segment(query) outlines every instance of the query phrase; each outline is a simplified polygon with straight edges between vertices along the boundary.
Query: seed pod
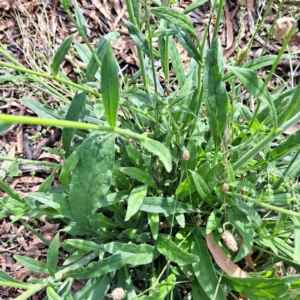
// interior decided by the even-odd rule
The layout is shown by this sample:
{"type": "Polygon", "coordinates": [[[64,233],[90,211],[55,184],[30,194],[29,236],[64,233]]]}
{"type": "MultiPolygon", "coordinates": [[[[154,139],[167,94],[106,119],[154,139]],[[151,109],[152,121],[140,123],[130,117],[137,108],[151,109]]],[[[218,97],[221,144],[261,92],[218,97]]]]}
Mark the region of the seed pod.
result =
{"type": "Polygon", "coordinates": [[[273,34],[277,40],[284,39],[290,32],[294,28],[296,24],[296,20],[294,18],[286,17],[282,17],[284,18],[280,18],[275,22],[273,34]]]}
{"type": "Polygon", "coordinates": [[[117,288],[112,291],[111,295],[113,298],[113,300],[121,300],[123,298],[124,294],[124,290],[121,288],[117,288]]]}
{"type": "Polygon", "coordinates": [[[233,235],[232,234],[232,233],[227,230],[225,230],[222,234],[222,239],[224,243],[228,249],[234,252],[238,251],[238,247],[233,235]]]}
{"type": "Polygon", "coordinates": [[[229,189],[229,184],[228,183],[224,183],[222,186],[222,191],[225,193],[227,193],[229,189]]]}
{"type": "Polygon", "coordinates": [[[190,158],[190,154],[188,150],[187,149],[183,151],[182,158],[184,161],[188,161],[190,158]]]}

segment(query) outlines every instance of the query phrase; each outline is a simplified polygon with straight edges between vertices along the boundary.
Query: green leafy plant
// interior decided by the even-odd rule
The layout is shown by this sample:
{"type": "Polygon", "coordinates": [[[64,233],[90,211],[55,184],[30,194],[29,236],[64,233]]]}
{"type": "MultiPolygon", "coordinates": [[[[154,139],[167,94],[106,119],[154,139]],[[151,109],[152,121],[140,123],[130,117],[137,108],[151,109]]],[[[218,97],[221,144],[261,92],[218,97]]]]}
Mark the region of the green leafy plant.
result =
{"type": "Polygon", "coordinates": [[[116,287],[123,289],[126,299],[226,299],[227,295],[237,292],[251,299],[289,299],[299,291],[300,279],[299,275],[278,277],[274,264],[279,261],[300,271],[299,186],[291,184],[299,175],[299,131],[289,136],[284,135],[285,130],[299,120],[300,86],[284,90],[280,87],[270,93],[267,87],[279,58],[269,55],[248,62],[241,66],[223,65],[221,46],[217,39],[217,32],[223,10],[223,1],[215,1],[212,10],[218,12],[210,48],[206,43],[206,38],[200,41],[187,14],[206,1],[195,1],[181,13],[169,7],[169,0],[164,6],[155,0],[156,6],[148,6],[147,1],[126,1],[130,19],[127,23],[128,32],[137,46],[140,68],[128,81],[122,77],[110,43],[118,34],[111,33],[101,38],[94,49],[88,41],[82,13],[75,0],[73,18],[68,1],[62,0],[62,5],[87,45],[87,49],[74,42],[77,51],[87,63],[85,78],[79,83],[72,82],[62,73],[60,66],[73,43],[73,35],[66,39],[59,48],[51,64],[52,74],[37,72],[24,67],[2,48],[0,52],[9,62],[0,62],[0,66],[16,70],[15,79],[10,75],[9,80],[34,81],[64,104],[60,111],[28,98],[22,100],[38,117],[0,115],[1,127],[12,123],[48,125],[62,128],[63,165],[47,164],[54,169],[37,192],[23,198],[2,181],[0,188],[9,195],[1,198],[1,217],[14,216],[13,222],[18,221],[34,233],[48,246],[46,263],[15,254],[14,259],[31,271],[50,275],[45,279],[31,278],[24,284],[0,270],[0,285],[20,288],[26,291],[17,299],[25,299],[45,288],[48,299],[104,299],[110,295],[116,300],[116,287]],[[61,228],[50,244],[22,219],[23,215],[35,218],[45,215],[51,220],[62,224],[61,228]],[[250,96],[259,99],[255,113],[249,109],[247,101],[240,101],[241,90],[247,90],[250,96]],[[71,101],[58,90],[54,90],[43,79],[57,82],[65,86],[73,96],[71,101]],[[176,44],[181,45],[190,56],[188,68],[184,68],[176,44]],[[256,70],[273,65],[266,82],[259,78],[256,70]],[[73,296],[71,290],[74,280],[84,280],[85,286],[73,296]],[[60,188],[51,188],[54,174],[60,170],[60,188]],[[244,259],[256,263],[255,272],[243,263],[244,259]],[[68,233],[68,238],[59,243],[60,232],[68,233]],[[231,250],[230,243],[239,240],[236,251],[231,250]],[[157,50],[152,44],[155,38],[158,42],[157,50]],[[164,86],[158,79],[159,75],[164,78],[164,86]]]}

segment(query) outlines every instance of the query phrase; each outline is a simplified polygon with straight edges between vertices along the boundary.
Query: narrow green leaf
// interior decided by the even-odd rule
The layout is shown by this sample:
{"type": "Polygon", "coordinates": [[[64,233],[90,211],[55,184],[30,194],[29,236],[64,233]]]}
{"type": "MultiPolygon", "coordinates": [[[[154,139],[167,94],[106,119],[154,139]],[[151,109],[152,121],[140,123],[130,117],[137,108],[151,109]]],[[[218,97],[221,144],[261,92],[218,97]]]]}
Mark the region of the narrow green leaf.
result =
{"type": "MultiPolygon", "coordinates": [[[[193,41],[188,34],[184,31],[181,31],[176,34],[176,38],[177,38],[179,42],[182,46],[188,53],[192,58],[194,58],[197,63],[201,62],[201,56],[193,41]]],[[[174,25],[171,27],[176,30],[178,27],[174,25]]]]}
{"type": "MultiPolygon", "coordinates": [[[[82,91],[77,91],[77,93],[76,94],[72,100],[65,119],[67,120],[74,121],[78,121],[81,115],[82,110],[83,110],[86,98],[86,92],[82,91]]],[[[76,131],[76,128],[72,128],[64,127],[62,131],[62,135],[63,149],[65,150],[67,157],[69,152],[69,151],[72,140],[74,135],[76,131]]]]}
{"type": "Polygon", "coordinates": [[[58,258],[59,240],[59,233],[57,233],[53,239],[49,247],[47,254],[47,267],[49,272],[51,276],[54,276],[56,271],[57,271],[58,258]]]}
{"type": "Polygon", "coordinates": [[[21,282],[22,281],[17,280],[9,275],[5,272],[0,269],[0,281],[3,281],[1,282],[6,281],[12,283],[22,284],[30,286],[29,285],[29,284],[21,282]]]}
{"type": "Polygon", "coordinates": [[[243,296],[248,298],[257,300],[274,299],[284,295],[289,291],[289,284],[287,283],[281,282],[279,278],[274,279],[260,278],[236,278],[223,275],[221,281],[223,283],[227,285],[235,291],[240,292],[243,296]]]}
{"type": "MultiPolygon", "coordinates": [[[[106,52],[106,48],[109,43],[110,40],[114,40],[114,41],[119,37],[119,33],[115,32],[111,32],[101,37],[100,41],[98,43],[95,48],[95,52],[100,61],[102,62],[105,54],[106,52]]],[[[88,82],[93,81],[94,77],[95,77],[100,80],[100,73],[97,73],[100,67],[94,57],[92,55],[87,66],[86,73],[86,81],[88,82]]]]}
{"type": "Polygon", "coordinates": [[[280,143],[277,147],[273,149],[270,153],[268,160],[276,160],[283,157],[287,156],[290,152],[295,150],[295,148],[299,148],[300,138],[300,130],[299,130],[294,133],[288,136],[288,138],[280,143]]]}
{"type": "Polygon", "coordinates": [[[196,262],[192,264],[193,272],[202,288],[209,297],[211,299],[226,300],[226,297],[222,288],[219,282],[212,262],[211,257],[208,252],[206,243],[201,239],[194,237],[194,242],[191,248],[191,252],[199,257],[200,257],[200,261],[196,262]]]}
{"type": "Polygon", "coordinates": [[[99,134],[95,132],[89,135],[79,148],[78,153],[79,160],[73,171],[70,188],[70,206],[75,220],[83,229],[92,230],[90,221],[95,214],[94,213],[99,204],[99,199],[105,196],[110,187],[110,183],[114,161],[114,135],[110,134],[104,136],[100,139],[99,134]]]}
{"type": "Polygon", "coordinates": [[[251,250],[253,245],[253,238],[254,234],[252,224],[245,214],[236,206],[232,206],[234,207],[230,207],[226,210],[228,218],[235,228],[237,228],[243,239],[243,243],[239,248],[239,250],[233,262],[236,262],[240,260],[246,256],[251,250]]]}
{"type": "Polygon", "coordinates": [[[6,193],[12,198],[16,200],[21,203],[26,204],[27,204],[27,201],[23,198],[17,193],[2,181],[0,181],[0,189],[1,189],[6,193]]]}
{"type": "Polygon", "coordinates": [[[63,6],[64,10],[68,10],[70,5],[69,2],[69,0],[60,0],[60,1],[63,6]]]}
{"type": "Polygon", "coordinates": [[[195,255],[188,253],[180,248],[173,242],[167,238],[163,236],[159,235],[156,241],[156,246],[158,251],[162,254],[168,259],[181,265],[183,265],[195,263],[199,261],[199,257],[195,255]]]}
{"type": "Polygon", "coordinates": [[[291,217],[293,218],[294,226],[294,244],[295,242],[294,251],[294,255],[293,260],[299,263],[300,261],[300,218],[298,217],[291,217]]]}
{"type": "Polygon", "coordinates": [[[64,276],[67,277],[73,277],[79,280],[84,279],[92,278],[107,274],[114,271],[118,270],[127,264],[128,261],[132,259],[135,255],[136,254],[128,253],[119,253],[106,258],[102,259],[99,261],[90,263],[86,268],[81,267],[76,269],[65,272],[64,276]]]}
{"type": "Polygon", "coordinates": [[[144,148],[145,148],[150,152],[158,156],[159,160],[163,163],[165,168],[167,172],[171,172],[172,168],[172,162],[171,155],[168,149],[161,143],[157,141],[149,139],[147,139],[143,144],[144,148]]]}
{"type": "Polygon", "coordinates": [[[227,119],[228,101],[226,89],[224,84],[222,81],[222,75],[223,63],[220,59],[220,55],[221,47],[218,40],[214,40],[212,44],[211,48],[208,52],[205,63],[204,70],[203,78],[204,92],[203,98],[205,99],[205,103],[206,111],[215,146],[215,151],[218,151],[223,136],[227,126],[227,119]]]}
{"type": "Polygon", "coordinates": [[[196,278],[192,281],[191,287],[192,289],[192,299],[195,300],[211,300],[204,291],[203,289],[196,278]]]}
{"type": "Polygon", "coordinates": [[[195,1],[186,7],[183,11],[184,14],[187,14],[193,11],[199,7],[200,6],[206,3],[209,0],[195,0],[195,1]]]}
{"type": "Polygon", "coordinates": [[[86,283],[85,283],[84,287],[73,296],[74,300],[80,300],[87,299],[92,300],[105,299],[105,297],[110,287],[110,282],[111,284],[112,279],[109,274],[105,274],[105,275],[94,278],[92,278],[86,283]]]}
{"type": "Polygon", "coordinates": [[[84,35],[87,36],[87,32],[84,20],[83,14],[79,6],[78,5],[77,1],[75,0],[74,3],[75,14],[78,27],[82,30],[84,35]]]}
{"type": "Polygon", "coordinates": [[[59,47],[53,59],[51,67],[52,67],[52,71],[54,76],[58,76],[57,75],[59,71],[59,68],[65,57],[72,43],[74,36],[75,35],[72,35],[65,39],[65,40],[59,47]]]}
{"type": "Polygon", "coordinates": [[[29,257],[17,255],[14,255],[14,259],[22,265],[27,269],[38,273],[49,274],[49,272],[46,264],[42,262],[36,260],[29,257]]]}
{"type": "Polygon", "coordinates": [[[162,7],[156,7],[150,9],[152,13],[161,18],[176,25],[181,28],[185,30],[190,34],[196,39],[198,40],[197,34],[196,33],[193,27],[193,25],[190,19],[185,15],[180,12],[170,8],[162,7]]]}
{"type": "Polygon", "coordinates": [[[201,198],[209,204],[209,205],[213,206],[213,201],[211,195],[211,193],[205,182],[199,174],[195,172],[190,170],[191,175],[192,173],[192,178],[194,182],[196,188],[201,198]]]}
{"type": "Polygon", "coordinates": [[[145,197],[145,198],[141,207],[140,208],[141,211],[156,213],[162,213],[166,215],[166,216],[176,214],[192,212],[199,212],[201,211],[197,208],[192,206],[192,205],[178,201],[173,200],[172,198],[152,197],[145,197]]]}
{"type": "Polygon", "coordinates": [[[122,190],[126,190],[131,188],[131,186],[129,181],[125,175],[125,174],[121,172],[119,168],[115,165],[114,164],[113,171],[111,182],[112,185],[117,187],[122,190]]]}
{"type": "Polygon", "coordinates": [[[120,88],[118,72],[118,65],[112,50],[112,48],[109,43],[106,48],[106,52],[104,56],[101,71],[101,82],[102,98],[106,116],[108,122],[111,127],[115,127],[116,123],[118,106],[119,100],[119,90],[120,88]]]}
{"type": "Polygon", "coordinates": [[[68,157],[63,166],[61,171],[59,179],[62,185],[63,191],[66,192],[68,188],[69,184],[71,180],[71,173],[77,163],[79,158],[77,153],[79,148],[75,148],[77,149],[68,157]]]}
{"type": "Polygon", "coordinates": [[[48,286],[47,289],[47,295],[49,300],[63,300],[55,291],[51,286],[48,286]]]}
{"type": "Polygon", "coordinates": [[[59,166],[54,167],[51,173],[44,181],[40,186],[38,190],[38,192],[42,192],[47,193],[50,188],[52,184],[54,176],[55,175],[57,171],[61,166],[57,165],[59,166]]]}
{"type": "Polygon", "coordinates": [[[146,197],[147,191],[147,186],[139,186],[131,191],[130,195],[127,202],[127,209],[125,219],[125,221],[127,221],[139,211],[139,209],[143,202],[145,195],[146,197]]]}
{"type": "Polygon", "coordinates": [[[286,107],[282,114],[279,115],[278,121],[279,125],[280,125],[287,121],[296,115],[300,110],[300,85],[299,82],[293,97],[286,107]]]}
{"type": "Polygon", "coordinates": [[[127,27],[130,35],[137,47],[141,49],[149,58],[150,56],[148,43],[145,37],[135,25],[128,21],[127,20],[126,25],[127,27]]]}
{"type": "Polygon", "coordinates": [[[153,239],[156,240],[158,236],[159,230],[159,221],[160,219],[158,213],[154,213],[148,212],[147,214],[148,218],[149,226],[150,224],[150,229],[153,239]]]}
{"type": "Polygon", "coordinates": [[[85,240],[81,239],[67,239],[62,243],[63,247],[64,245],[68,245],[76,248],[80,250],[83,250],[88,252],[93,251],[99,251],[102,247],[102,246],[92,241],[85,240]]]}
{"type": "Polygon", "coordinates": [[[256,189],[253,183],[249,181],[237,181],[229,183],[229,186],[235,187],[237,190],[241,190],[246,192],[249,193],[256,195],[256,189]]]}
{"type": "Polygon", "coordinates": [[[209,216],[209,217],[207,221],[206,230],[206,235],[210,234],[211,233],[217,229],[217,228],[221,227],[220,225],[222,220],[223,214],[220,210],[213,210],[209,216]]]}
{"type": "Polygon", "coordinates": [[[236,78],[240,79],[243,85],[251,95],[258,98],[261,101],[268,105],[270,109],[270,114],[274,123],[274,125],[277,129],[277,114],[272,97],[268,91],[266,84],[260,79],[257,77],[257,73],[251,69],[238,67],[227,67],[238,77],[236,78]]]}
{"type": "Polygon", "coordinates": [[[140,182],[148,185],[151,187],[156,188],[156,186],[155,182],[150,175],[146,172],[140,169],[133,167],[123,167],[119,170],[128,176],[140,182]]]}
{"type": "Polygon", "coordinates": [[[168,276],[168,278],[160,282],[155,291],[149,296],[147,296],[143,299],[146,300],[165,300],[167,296],[174,288],[176,284],[176,276],[173,274],[172,274],[168,276]]]}
{"type": "Polygon", "coordinates": [[[180,57],[180,56],[175,43],[173,39],[171,37],[169,40],[169,51],[172,64],[172,66],[176,75],[176,77],[181,88],[184,85],[186,77],[185,79],[185,76],[184,71],[180,57]]]}

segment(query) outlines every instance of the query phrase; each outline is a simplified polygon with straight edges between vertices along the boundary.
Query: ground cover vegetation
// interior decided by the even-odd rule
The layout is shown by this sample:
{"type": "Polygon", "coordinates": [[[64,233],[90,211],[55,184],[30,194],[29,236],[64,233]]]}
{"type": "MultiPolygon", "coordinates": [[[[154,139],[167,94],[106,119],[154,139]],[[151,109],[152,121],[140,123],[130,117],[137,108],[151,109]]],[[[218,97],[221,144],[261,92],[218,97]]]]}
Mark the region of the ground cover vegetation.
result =
{"type": "MultiPolygon", "coordinates": [[[[12,124],[25,124],[59,128],[61,142],[44,150],[61,158],[62,163],[1,157],[10,166],[1,176],[0,188],[6,193],[0,200],[0,217],[21,225],[48,247],[42,260],[15,253],[13,259],[30,272],[23,281],[0,269],[0,285],[18,291],[18,299],[191,299],[296,299],[300,289],[300,203],[298,178],[300,173],[299,143],[300,133],[296,125],[292,134],[289,129],[300,120],[300,85],[295,84],[297,70],[292,63],[299,53],[287,50],[290,41],[297,28],[296,11],[290,16],[279,20],[284,1],[270,1],[264,6],[245,47],[240,50],[241,32],[237,35],[236,53],[225,60],[218,34],[226,13],[224,0],[212,1],[199,0],[191,2],[180,12],[168,1],[126,0],[126,31],[134,43],[139,66],[129,77],[117,61],[111,45],[119,36],[117,30],[102,36],[93,46],[88,38],[84,15],[76,1],[61,0],[61,5],[77,31],[65,39],[56,51],[49,50],[50,59],[44,67],[33,64],[25,68],[2,43],[0,50],[1,82],[19,87],[28,86],[40,96],[39,101],[28,96],[19,100],[37,116],[0,115],[1,132],[8,130],[12,124]],[[19,166],[27,163],[52,169],[36,192],[22,196],[6,181],[20,174],[19,166]],[[260,55],[252,59],[249,53],[269,13],[275,6],[278,12],[273,18],[260,55]],[[62,65],[70,53],[79,55],[86,68],[79,68],[77,79],[72,81],[64,72],[62,65]],[[209,7],[208,22],[200,37],[188,15],[203,5],[209,7]],[[48,223],[57,225],[57,232],[49,243],[36,228],[38,219],[46,216],[48,223]],[[277,67],[284,58],[292,65],[290,79],[278,78],[277,67]],[[269,55],[266,50],[273,33],[281,42],[278,54],[269,55]],[[49,106],[42,97],[51,97],[59,106],[49,106]],[[81,37],[81,44],[75,39],[81,37]]],[[[7,248],[12,241],[6,241],[0,249],[7,248]]],[[[241,22],[246,15],[246,9],[240,16],[241,22]]]]}

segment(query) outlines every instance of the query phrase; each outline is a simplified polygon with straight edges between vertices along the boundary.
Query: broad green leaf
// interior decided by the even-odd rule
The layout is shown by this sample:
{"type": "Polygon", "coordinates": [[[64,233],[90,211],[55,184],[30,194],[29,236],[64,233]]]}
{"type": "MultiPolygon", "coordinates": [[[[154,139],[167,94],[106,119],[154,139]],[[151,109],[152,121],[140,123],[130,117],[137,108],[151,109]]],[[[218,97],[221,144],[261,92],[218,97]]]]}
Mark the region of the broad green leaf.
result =
{"type": "Polygon", "coordinates": [[[291,217],[293,218],[294,226],[294,244],[295,242],[294,251],[294,255],[293,260],[299,263],[300,261],[300,218],[298,217],[291,217]]]}
{"type": "Polygon", "coordinates": [[[287,156],[287,154],[294,150],[296,149],[294,148],[299,148],[300,138],[300,130],[299,130],[294,133],[288,136],[286,140],[282,141],[278,146],[271,151],[269,156],[268,159],[268,160],[272,160],[279,159],[279,158],[287,156]]]}
{"type": "Polygon", "coordinates": [[[201,211],[197,208],[192,206],[193,205],[188,204],[178,201],[171,199],[173,198],[151,197],[145,197],[145,198],[141,207],[140,208],[141,211],[149,212],[154,213],[162,213],[166,216],[175,214],[180,213],[196,212],[200,212],[201,211]]]}
{"type": "Polygon", "coordinates": [[[211,48],[208,52],[205,63],[204,69],[203,80],[203,84],[204,92],[203,96],[205,100],[205,104],[208,121],[213,138],[216,152],[220,148],[220,144],[227,126],[227,119],[228,101],[227,94],[224,82],[222,82],[222,77],[223,63],[220,57],[220,52],[221,47],[218,40],[214,40],[212,44],[211,48]]]}
{"type": "Polygon", "coordinates": [[[72,35],[65,39],[65,40],[59,47],[53,59],[51,67],[52,67],[52,71],[54,76],[58,76],[57,75],[59,71],[59,68],[65,57],[72,43],[74,36],[75,35],[72,35]]]}
{"type": "Polygon", "coordinates": [[[73,171],[70,188],[70,207],[74,217],[78,225],[87,230],[92,230],[90,222],[93,216],[97,217],[94,213],[98,206],[99,200],[104,197],[109,189],[113,166],[114,164],[114,135],[110,134],[100,137],[98,133],[94,132],[89,135],[79,148],[78,153],[79,160],[73,171]]]}
{"type": "Polygon", "coordinates": [[[156,240],[158,236],[159,230],[159,221],[160,219],[158,213],[154,213],[148,212],[147,215],[151,233],[154,240],[156,240]]]}
{"type": "Polygon", "coordinates": [[[194,182],[196,189],[202,199],[208,203],[209,205],[213,206],[214,203],[213,202],[211,195],[211,193],[205,182],[200,175],[196,172],[190,170],[191,175],[192,173],[192,178],[194,182]]]}
{"type": "Polygon", "coordinates": [[[121,167],[120,170],[122,172],[128,176],[140,182],[148,185],[151,187],[156,188],[156,186],[155,182],[150,175],[146,172],[138,168],[132,167],[121,167]]]}
{"type": "Polygon", "coordinates": [[[204,291],[203,289],[196,278],[192,281],[191,289],[192,287],[192,299],[195,300],[211,300],[204,291]]]}
{"type": "Polygon", "coordinates": [[[149,9],[151,12],[160,18],[161,18],[176,25],[184,30],[185,30],[190,34],[197,40],[198,40],[197,34],[196,33],[193,27],[193,25],[190,19],[185,15],[173,9],[164,7],[157,7],[149,9]]]}
{"type": "Polygon", "coordinates": [[[92,278],[86,283],[85,283],[84,287],[73,296],[74,300],[84,300],[82,299],[94,300],[105,299],[105,297],[110,287],[110,284],[113,279],[111,278],[109,274],[106,274],[100,277],[92,278]]]}
{"type": "Polygon", "coordinates": [[[209,216],[207,221],[206,230],[206,235],[207,235],[213,232],[219,227],[221,227],[220,225],[223,217],[223,213],[219,210],[213,210],[209,216]]]}
{"type": "Polygon", "coordinates": [[[27,269],[38,273],[49,274],[49,272],[46,263],[41,262],[26,256],[14,255],[14,259],[22,265],[27,269]]]}
{"type": "Polygon", "coordinates": [[[276,128],[277,128],[277,114],[272,97],[268,91],[266,84],[260,79],[258,77],[256,72],[252,70],[247,68],[235,67],[227,67],[238,77],[236,78],[240,79],[243,85],[251,95],[258,98],[261,101],[268,105],[270,109],[270,114],[276,128]]]}
{"type": "Polygon", "coordinates": [[[136,254],[128,253],[119,253],[106,258],[102,259],[99,261],[90,263],[86,268],[82,267],[71,270],[64,273],[65,278],[66,277],[73,277],[79,280],[92,278],[108,274],[109,273],[118,270],[127,264],[135,255],[136,254]]]}
{"type": "Polygon", "coordinates": [[[160,235],[159,235],[156,241],[156,246],[158,251],[162,254],[168,259],[173,262],[175,262],[181,265],[183,265],[195,263],[199,261],[199,257],[195,255],[188,253],[180,248],[173,242],[167,238],[160,235]]]}
{"type": "Polygon", "coordinates": [[[167,296],[174,288],[176,284],[176,276],[173,274],[172,274],[168,276],[168,278],[160,282],[156,289],[151,296],[147,296],[142,300],[165,300],[167,296]]]}
{"type": "MultiPolygon", "coordinates": [[[[119,33],[115,32],[111,32],[101,37],[100,41],[98,43],[95,48],[95,52],[97,57],[99,58],[100,62],[103,61],[103,58],[106,52],[106,48],[110,40],[115,40],[119,37],[119,33]]],[[[95,77],[100,80],[100,74],[101,73],[97,73],[100,67],[97,62],[93,55],[90,59],[90,60],[87,66],[86,73],[86,81],[88,82],[92,81],[95,77]],[[96,76],[96,74],[99,74],[99,76],[96,76]]]]}
{"type": "Polygon", "coordinates": [[[172,66],[176,75],[176,77],[181,88],[184,85],[186,77],[185,79],[185,76],[184,71],[179,53],[177,49],[177,47],[173,39],[171,37],[169,40],[169,51],[172,64],[172,66]]]}
{"type": "Polygon", "coordinates": [[[226,209],[227,216],[229,221],[235,226],[233,227],[237,228],[243,239],[243,243],[239,248],[239,250],[233,262],[236,262],[240,260],[246,256],[251,250],[253,245],[253,238],[254,234],[252,224],[246,216],[237,206],[233,206],[226,209]]]}
{"type": "Polygon", "coordinates": [[[249,181],[237,181],[229,183],[229,186],[235,187],[237,190],[241,190],[246,192],[249,193],[256,195],[256,189],[253,183],[249,181]]]}
{"type": "Polygon", "coordinates": [[[119,90],[120,88],[118,72],[119,68],[112,50],[112,47],[108,43],[106,50],[106,52],[103,59],[101,71],[101,83],[102,99],[105,111],[106,117],[108,122],[111,127],[115,127],[116,123],[118,106],[119,100],[119,90]]]}
{"type": "Polygon", "coordinates": [[[167,172],[171,172],[172,168],[172,162],[171,155],[169,151],[163,144],[159,142],[148,138],[143,144],[144,148],[155,155],[157,155],[159,159],[163,164],[167,172]]]}
{"type": "Polygon", "coordinates": [[[209,299],[216,299],[225,300],[226,297],[219,282],[212,262],[211,257],[208,252],[206,243],[201,239],[194,237],[194,242],[191,248],[191,252],[199,257],[200,257],[200,261],[196,262],[192,264],[193,272],[202,288],[209,297],[209,299]]]}
{"type": "Polygon", "coordinates": [[[134,255],[131,260],[128,260],[127,264],[129,264],[132,266],[136,266],[148,264],[152,262],[154,258],[154,254],[157,253],[155,247],[151,246],[147,244],[142,244],[138,245],[129,243],[111,242],[113,243],[108,243],[104,245],[104,247],[105,251],[111,253],[111,254],[124,253],[129,253],[134,254],[134,255]]]}
{"type": "MultiPolygon", "coordinates": [[[[86,98],[86,92],[82,91],[77,91],[77,92],[73,99],[72,100],[70,105],[65,119],[71,121],[78,121],[80,117],[82,110],[83,110],[86,98]]],[[[68,156],[71,143],[74,135],[76,131],[76,128],[72,128],[64,127],[62,131],[62,138],[63,148],[66,152],[66,156],[68,156]]]]}
{"type": "Polygon", "coordinates": [[[236,278],[223,275],[221,281],[223,283],[229,286],[233,290],[241,293],[245,297],[252,299],[259,300],[274,299],[284,295],[289,291],[289,284],[281,282],[279,278],[274,279],[250,278],[236,278]]]}
{"type": "Polygon", "coordinates": [[[195,0],[195,1],[186,7],[183,11],[184,14],[187,14],[198,8],[200,6],[206,3],[209,0],[195,0]]]}
{"type": "Polygon", "coordinates": [[[142,204],[145,197],[147,193],[147,186],[139,186],[131,191],[130,195],[127,202],[127,209],[125,219],[125,221],[127,221],[138,212],[140,207],[142,204]]]}
{"type": "Polygon", "coordinates": [[[49,300],[63,300],[55,291],[51,286],[48,286],[47,289],[47,295],[49,300]]]}
{"type": "Polygon", "coordinates": [[[57,271],[58,258],[59,242],[59,233],[57,233],[53,239],[49,247],[47,254],[47,267],[49,272],[51,276],[54,276],[56,271],[57,271]]]}

